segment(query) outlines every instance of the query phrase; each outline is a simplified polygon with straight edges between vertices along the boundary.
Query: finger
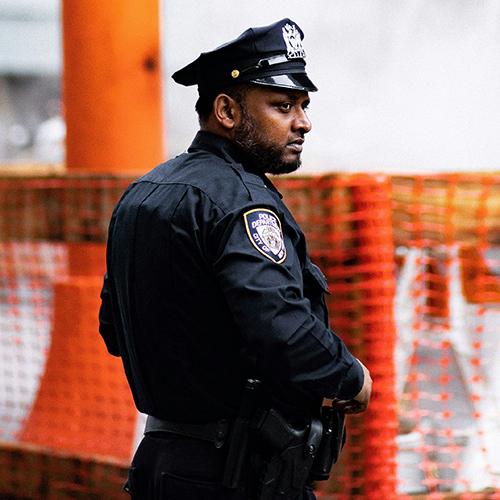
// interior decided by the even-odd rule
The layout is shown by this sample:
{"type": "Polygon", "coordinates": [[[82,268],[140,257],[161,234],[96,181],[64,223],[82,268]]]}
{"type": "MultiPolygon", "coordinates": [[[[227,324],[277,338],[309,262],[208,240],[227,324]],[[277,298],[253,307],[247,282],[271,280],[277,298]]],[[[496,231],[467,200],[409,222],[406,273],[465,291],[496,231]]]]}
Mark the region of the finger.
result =
{"type": "Polygon", "coordinates": [[[366,407],[360,406],[346,406],[342,411],[346,414],[356,414],[364,412],[366,409],[366,407]]]}
{"type": "Polygon", "coordinates": [[[349,401],[336,401],[334,402],[332,401],[331,407],[335,409],[341,410],[343,411],[345,407],[350,406],[353,404],[349,401]]]}

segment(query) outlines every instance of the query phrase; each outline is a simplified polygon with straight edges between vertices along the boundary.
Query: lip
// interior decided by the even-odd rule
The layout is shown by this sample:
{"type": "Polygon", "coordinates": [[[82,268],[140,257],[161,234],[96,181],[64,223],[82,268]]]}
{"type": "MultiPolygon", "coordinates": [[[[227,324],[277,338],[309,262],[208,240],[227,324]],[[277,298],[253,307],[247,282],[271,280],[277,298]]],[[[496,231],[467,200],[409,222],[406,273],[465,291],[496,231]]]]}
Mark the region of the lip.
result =
{"type": "Polygon", "coordinates": [[[304,139],[303,138],[299,138],[295,140],[290,142],[287,144],[287,148],[288,148],[298,153],[302,152],[303,148],[304,139]]]}

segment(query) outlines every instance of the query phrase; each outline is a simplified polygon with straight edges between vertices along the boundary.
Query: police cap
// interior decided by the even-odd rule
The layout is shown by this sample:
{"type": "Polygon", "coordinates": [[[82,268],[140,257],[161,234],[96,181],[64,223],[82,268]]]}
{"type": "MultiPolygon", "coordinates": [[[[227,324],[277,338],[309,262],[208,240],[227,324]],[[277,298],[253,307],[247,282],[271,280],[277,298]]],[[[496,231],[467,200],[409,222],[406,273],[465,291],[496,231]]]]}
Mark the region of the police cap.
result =
{"type": "Polygon", "coordinates": [[[297,24],[290,19],[286,18],[267,26],[251,28],[245,31],[237,38],[220,46],[212,51],[203,53],[194,61],[172,75],[175,82],[186,86],[197,85],[200,94],[216,91],[231,85],[242,83],[251,83],[268,86],[294,89],[308,91],[317,91],[316,87],[308,77],[305,70],[305,59],[306,55],[302,43],[304,36],[303,32],[297,24]]]}

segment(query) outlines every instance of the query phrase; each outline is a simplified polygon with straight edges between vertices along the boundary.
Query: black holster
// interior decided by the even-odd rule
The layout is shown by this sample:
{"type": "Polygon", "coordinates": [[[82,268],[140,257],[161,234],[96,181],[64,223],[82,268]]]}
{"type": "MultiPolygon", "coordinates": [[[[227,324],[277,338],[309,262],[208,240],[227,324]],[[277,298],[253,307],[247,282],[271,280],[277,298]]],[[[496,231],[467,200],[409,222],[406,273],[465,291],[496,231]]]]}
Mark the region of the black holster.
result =
{"type": "Polygon", "coordinates": [[[300,496],[306,484],[312,480],[324,480],[328,478],[332,466],[337,460],[345,439],[344,422],[344,415],[329,407],[321,407],[321,419],[311,418],[307,424],[300,427],[290,424],[276,409],[258,410],[260,381],[248,379],[244,392],[239,413],[233,423],[228,443],[228,452],[223,481],[225,487],[233,489],[244,488],[251,493],[251,498],[257,500],[290,500],[300,496]]]}
{"type": "Polygon", "coordinates": [[[296,428],[291,425],[274,409],[270,409],[262,414],[256,429],[261,440],[272,450],[269,458],[263,465],[258,476],[258,483],[257,500],[264,500],[293,499],[300,496],[309,479],[310,471],[320,444],[322,433],[322,422],[318,419],[312,419],[308,425],[302,428],[296,428]]]}
{"type": "Polygon", "coordinates": [[[317,481],[327,480],[329,478],[333,465],[337,462],[346,439],[345,422],[345,415],[339,411],[324,405],[321,409],[321,420],[323,428],[323,433],[320,447],[316,455],[310,474],[311,479],[317,481]]]}

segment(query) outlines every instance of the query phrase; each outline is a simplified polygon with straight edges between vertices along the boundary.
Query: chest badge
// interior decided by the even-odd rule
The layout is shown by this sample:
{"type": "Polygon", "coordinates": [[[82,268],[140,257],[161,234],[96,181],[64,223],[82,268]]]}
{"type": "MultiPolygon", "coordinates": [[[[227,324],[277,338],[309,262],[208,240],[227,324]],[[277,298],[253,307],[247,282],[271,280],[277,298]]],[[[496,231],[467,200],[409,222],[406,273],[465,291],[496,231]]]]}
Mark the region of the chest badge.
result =
{"type": "Polygon", "coordinates": [[[276,263],[282,263],[286,258],[286,251],[283,234],[280,221],[276,214],[268,209],[261,208],[251,210],[244,213],[244,218],[247,234],[254,247],[262,254],[271,260],[276,263]]]}

